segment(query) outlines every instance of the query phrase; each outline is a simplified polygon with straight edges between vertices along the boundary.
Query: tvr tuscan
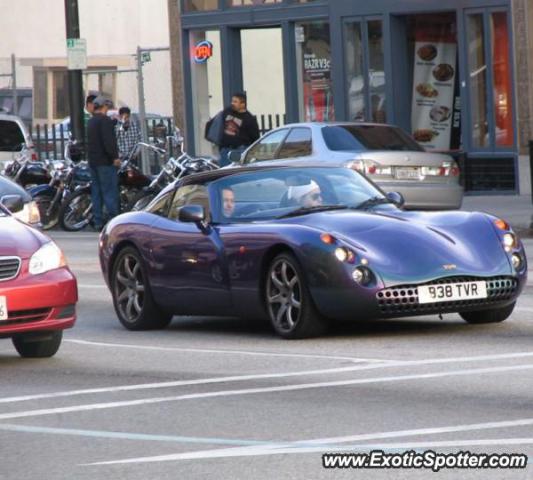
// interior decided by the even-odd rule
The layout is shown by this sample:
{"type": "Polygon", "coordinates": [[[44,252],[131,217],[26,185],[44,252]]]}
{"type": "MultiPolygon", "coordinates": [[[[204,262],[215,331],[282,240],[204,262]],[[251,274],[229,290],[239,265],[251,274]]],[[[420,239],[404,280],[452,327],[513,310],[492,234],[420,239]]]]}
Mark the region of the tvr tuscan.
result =
{"type": "Polygon", "coordinates": [[[168,325],[173,315],[237,315],[249,318],[267,316],[278,334],[286,338],[302,338],[324,333],[330,319],[351,320],[404,317],[457,312],[469,323],[489,323],[502,321],[509,317],[526,282],[527,262],[522,243],[505,221],[484,213],[459,211],[422,213],[402,210],[402,195],[383,192],[358,171],[315,164],[303,166],[257,166],[214,171],[188,177],[167,187],[142,211],[124,214],[111,221],[100,236],[100,258],[103,274],[112,294],[118,318],[130,330],[162,328],[168,325]]]}

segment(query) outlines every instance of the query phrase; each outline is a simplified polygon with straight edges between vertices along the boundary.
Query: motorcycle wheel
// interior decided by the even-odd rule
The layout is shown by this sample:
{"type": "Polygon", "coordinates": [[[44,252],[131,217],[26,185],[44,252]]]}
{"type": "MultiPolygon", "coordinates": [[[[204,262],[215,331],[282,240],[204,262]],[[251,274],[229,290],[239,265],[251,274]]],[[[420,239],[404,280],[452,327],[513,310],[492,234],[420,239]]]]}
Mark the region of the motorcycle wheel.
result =
{"type": "Polygon", "coordinates": [[[132,199],[128,208],[129,211],[138,211],[142,210],[155,198],[156,194],[154,193],[148,193],[140,191],[132,199]]]}
{"type": "Polygon", "coordinates": [[[57,204],[53,207],[51,211],[49,212],[53,198],[48,195],[40,194],[42,195],[36,195],[33,199],[36,203],[39,210],[42,228],[44,230],[48,230],[54,227],[58,224],[58,219],[59,207],[57,204]]]}
{"type": "Polygon", "coordinates": [[[83,190],[78,190],[66,197],[59,211],[59,224],[63,230],[73,232],[83,230],[92,221],[92,212],[91,193],[83,190]]]}

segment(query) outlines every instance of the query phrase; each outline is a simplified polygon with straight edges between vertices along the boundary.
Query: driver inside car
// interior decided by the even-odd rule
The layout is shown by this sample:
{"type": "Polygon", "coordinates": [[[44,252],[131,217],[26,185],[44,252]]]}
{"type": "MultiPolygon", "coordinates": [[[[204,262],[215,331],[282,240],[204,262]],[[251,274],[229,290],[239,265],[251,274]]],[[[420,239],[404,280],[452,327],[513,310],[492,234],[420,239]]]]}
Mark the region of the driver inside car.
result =
{"type": "Polygon", "coordinates": [[[306,208],[324,205],[320,186],[315,181],[311,180],[309,184],[294,186],[290,186],[288,192],[288,200],[295,203],[301,207],[306,208]]]}
{"type": "Polygon", "coordinates": [[[233,191],[230,187],[226,187],[222,189],[222,203],[223,213],[224,217],[229,218],[233,217],[235,210],[235,195],[233,191]]]}

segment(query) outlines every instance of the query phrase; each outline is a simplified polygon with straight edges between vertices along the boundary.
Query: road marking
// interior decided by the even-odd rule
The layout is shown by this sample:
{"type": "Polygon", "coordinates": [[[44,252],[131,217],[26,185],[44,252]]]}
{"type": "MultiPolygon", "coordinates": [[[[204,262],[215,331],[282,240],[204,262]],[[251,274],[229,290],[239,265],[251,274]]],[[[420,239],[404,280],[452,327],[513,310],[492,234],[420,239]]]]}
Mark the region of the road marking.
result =
{"type": "Polygon", "coordinates": [[[84,284],[83,284],[78,284],[79,289],[80,288],[93,289],[103,289],[108,290],[108,287],[105,285],[84,284]]]}
{"type": "Polygon", "coordinates": [[[281,357],[304,358],[327,360],[339,360],[360,363],[366,362],[369,363],[377,363],[394,362],[394,360],[363,358],[344,356],[319,355],[313,354],[289,353],[267,352],[239,350],[211,349],[202,349],[190,348],[172,347],[150,346],[127,344],[100,342],[72,339],[66,339],[65,341],[82,345],[97,346],[113,348],[128,348],[153,351],[172,351],[188,353],[228,354],[256,356],[281,357]]]}
{"type": "MultiPolygon", "coordinates": [[[[409,366],[422,366],[436,364],[471,362],[522,358],[533,357],[533,353],[527,352],[516,352],[518,353],[488,355],[472,357],[462,357],[406,361],[392,361],[367,365],[358,365],[350,367],[340,367],[328,369],[319,369],[303,371],[274,373],[256,374],[236,376],[204,378],[200,379],[151,383],[115,386],[65,391],[19,396],[0,398],[0,404],[36,400],[93,394],[178,387],[184,386],[223,383],[278,378],[285,378],[299,376],[327,374],[353,372],[387,368],[395,368],[409,366]]],[[[177,347],[149,347],[115,344],[101,344],[97,342],[89,342],[78,340],[65,340],[74,343],[110,346],[120,346],[147,349],[208,353],[222,353],[273,356],[299,356],[324,359],[338,359],[368,361],[367,359],[356,359],[352,357],[333,357],[313,356],[302,354],[284,354],[276,353],[202,349],[181,349],[177,347]]]]}
{"type": "Polygon", "coordinates": [[[123,464],[148,463],[190,460],[200,460],[220,458],[258,456],[315,453],[350,452],[365,453],[373,450],[394,451],[405,451],[411,449],[418,449],[484,446],[533,445],[533,438],[511,438],[509,439],[483,439],[435,441],[406,443],[376,444],[363,444],[338,447],[333,446],[277,448],[272,448],[268,446],[262,446],[239,447],[227,449],[223,448],[211,450],[146,457],[141,457],[84,464],[79,466],[99,466],[123,464]]]}
{"type": "Polygon", "coordinates": [[[180,395],[101,403],[85,404],[66,407],[58,407],[54,408],[12,412],[0,414],[0,420],[41,416],[76,412],[145,405],[187,400],[246,395],[265,393],[272,393],[305,390],[321,388],[347,386],[364,384],[398,382],[411,380],[430,379],[459,376],[478,375],[516,371],[533,370],[533,364],[513,366],[473,369],[467,369],[452,371],[409,375],[358,379],[311,383],[265,387],[236,390],[224,390],[180,395]]]}
{"type": "Polygon", "coordinates": [[[0,424],[0,431],[5,431],[25,433],[34,433],[56,435],[76,436],[97,438],[127,440],[165,442],[177,443],[198,444],[246,446],[261,445],[275,445],[279,444],[269,441],[247,440],[220,438],[179,436],[169,435],[144,434],[138,433],[74,429],[47,427],[6,424],[0,424]]]}

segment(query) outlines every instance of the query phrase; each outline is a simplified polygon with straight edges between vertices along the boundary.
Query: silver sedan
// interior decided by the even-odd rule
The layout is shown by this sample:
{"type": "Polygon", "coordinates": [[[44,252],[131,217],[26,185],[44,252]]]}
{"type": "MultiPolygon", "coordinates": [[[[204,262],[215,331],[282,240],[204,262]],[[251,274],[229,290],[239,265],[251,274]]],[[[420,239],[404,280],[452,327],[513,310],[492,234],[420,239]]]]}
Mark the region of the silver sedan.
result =
{"type": "Polygon", "coordinates": [[[452,157],[446,154],[426,152],[419,144],[400,128],[388,125],[359,123],[339,123],[307,123],[289,124],[271,131],[249,147],[242,155],[231,155],[231,160],[242,165],[249,165],[257,162],[290,163],[303,160],[322,161],[340,165],[360,171],[387,192],[400,192],[405,199],[405,207],[413,209],[457,209],[461,207],[463,196],[463,189],[459,183],[459,167],[452,157]]]}

